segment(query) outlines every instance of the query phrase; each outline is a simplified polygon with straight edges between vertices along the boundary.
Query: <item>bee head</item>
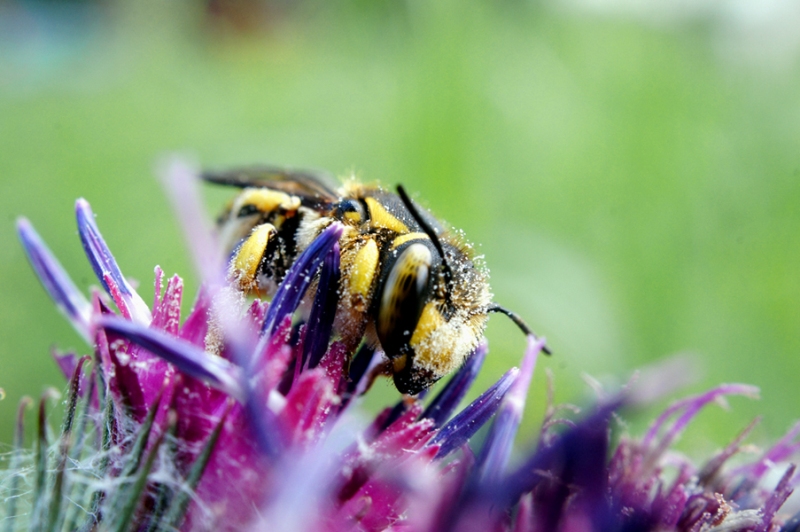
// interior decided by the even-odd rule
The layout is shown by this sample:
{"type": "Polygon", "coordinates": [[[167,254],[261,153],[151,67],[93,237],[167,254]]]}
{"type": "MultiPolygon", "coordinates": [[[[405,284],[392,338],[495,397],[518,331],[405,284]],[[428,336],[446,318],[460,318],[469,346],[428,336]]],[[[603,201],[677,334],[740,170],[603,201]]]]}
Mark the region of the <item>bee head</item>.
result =
{"type": "Polygon", "coordinates": [[[442,243],[436,231],[426,223],[402,188],[398,187],[399,194],[409,212],[428,237],[406,241],[390,251],[383,276],[379,283],[376,301],[376,331],[382,347],[390,362],[395,385],[401,393],[416,394],[459,367],[480,341],[487,317],[487,309],[491,298],[485,273],[475,266],[465,251],[448,242],[442,243]]]}
{"type": "Polygon", "coordinates": [[[450,280],[446,280],[444,273],[444,262],[429,239],[421,239],[406,243],[391,252],[384,277],[381,281],[377,299],[376,330],[382,347],[390,361],[396,387],[403,393],[416,394],[460,366],[481,338],[486,318],[486,310],[489,299],[488,285],[484,276],[462,252],[448,247],[449,254],[460,253],[450,280]]]}
{"type": "Polygon", "coordinates": [[[460,366],[481,340],[489,312],[500,312],[511,318],[526,335],[534,335],[529,327],[514,313],[492,302],[485,272],[475,266],[466,252],[454,245],[442,242],[437,232],[422,217],[402,187],[398,185],[398,194],[411,215],[429,239],[406,241],[391,253],[386,274],[380,283],[376,327],[381,345],[390,361],[395,385],[400,392],[413,395],[425,389],[460,366]]]}

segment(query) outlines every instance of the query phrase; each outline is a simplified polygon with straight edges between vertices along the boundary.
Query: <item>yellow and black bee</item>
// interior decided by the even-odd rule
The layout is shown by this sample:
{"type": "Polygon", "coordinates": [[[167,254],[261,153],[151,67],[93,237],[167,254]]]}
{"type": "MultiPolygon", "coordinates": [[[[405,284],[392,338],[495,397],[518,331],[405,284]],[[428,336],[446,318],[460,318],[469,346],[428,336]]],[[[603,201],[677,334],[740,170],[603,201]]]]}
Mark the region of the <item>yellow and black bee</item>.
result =
{"type": "Polygon", "coordinates": [[[263,166],[223,172],[204,172],[205,181],[243,188],[217,220],[223,243],[230,252],[229,277],[244,293],[271,297],[297,256],[329,225],[337,220],[346,226],[340,240],[340,298],[333,326],[352,353],[364,337],[375,345],[379,344],[388,359],[387,366],[400,393],[416,394],[460,366],[481,339],[489,312],[505,312],[528,334],[532,333],[516,315],[493,303],[486,269],[477,262],[469,245],[446,228],[427,211],[411,200],[400,185],[396,194],[376,186],[350,181],[337,188],[325,174],[263,166]]]}

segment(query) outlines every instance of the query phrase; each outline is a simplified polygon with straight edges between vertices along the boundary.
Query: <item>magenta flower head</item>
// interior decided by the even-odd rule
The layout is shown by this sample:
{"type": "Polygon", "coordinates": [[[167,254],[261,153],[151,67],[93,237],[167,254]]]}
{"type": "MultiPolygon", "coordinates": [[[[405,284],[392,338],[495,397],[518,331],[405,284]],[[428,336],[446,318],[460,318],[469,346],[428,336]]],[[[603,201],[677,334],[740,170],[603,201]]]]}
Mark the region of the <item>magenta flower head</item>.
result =
{"type": "Polygon", "coordinates": [[[184,285],[177,275],[167,280],[159,267],[155,271],[155,294],[150,307],[128,282],[103,239],[87,201],[77,200],[76,215],[81,243],[102,288],[87,297],[77,288],[27,220],[18,221],[18,233],[33,267],[57,307],[92,348],[91,356],[59,355],[56,360],[70,381],[65,420],[57,443],[49,445],[42,401],[35,453],[26,454],[18,440],[9,474],[3,479],[7,530],[121,530],[417,531],[684,530],[796,530],[799,523],[780,512],[795,483],[794,466],[783,466],[778,481],[768,483],[777,466],[797,455],[799,426],[755,462],[728,466],[744,435],[701,468],[670,451],[671,445],[702,406],[730,395],[757,393],[750,386],[726,385],[674,404],[642,439],[622,439],[614,448],[610,438],[614,413],[633,399],[625,391],[599,403],[578,421],[556,418],[551,407],[535,447],[512,464],[513,444],[538,356],[545,343],[531,335],[519,369],[513,367],[469,405],[460,408],[488,352],[481,342],[454,375],[434,393],[403,397],[367,422],[359,403],[382,366],[383,353],[364,344],[354,355],[336,336],[334,322],[339,294],[341,224],[331,223],[292,262],[270,303],[247,299],[221,276],[225,269],[200,208],[190,169],[175,163],[169,173],[183,196],[180,209],[183,225],[196,233],[189,238],[205,281],[187,317],[180,316],[184,285]],[[483,428],[480,445],[471,438],[483,428]]]}

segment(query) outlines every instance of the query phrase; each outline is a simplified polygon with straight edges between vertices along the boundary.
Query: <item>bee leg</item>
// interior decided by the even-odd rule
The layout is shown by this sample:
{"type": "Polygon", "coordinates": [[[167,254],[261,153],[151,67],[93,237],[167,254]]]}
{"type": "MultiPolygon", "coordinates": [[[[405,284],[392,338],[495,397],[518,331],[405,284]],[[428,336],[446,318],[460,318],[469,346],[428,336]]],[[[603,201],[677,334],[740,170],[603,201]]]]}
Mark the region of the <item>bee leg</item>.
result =
{"type": "Polygon", "coordinates": [[[230,259],[228,275],[230,280],[238,289],[247,294],[253,293],[258,296],[262,296],[258,276],[265,263],[270,260],[277,245],[277,230],[272,224],[266,223],[254,227],[250,233],[234,250],[230,259]]]}
{"type": "Polygon", "coordinates": [[[373,299],[374,286],[380,273],[380,250],[377,242],[374,238],[370,237],[360,241],[351,241],[342,247],[340,269],[342,273],[339,288],[340,298],[335,318],[334,327],[350,353],[354,353],[366,332],[371,344],[377,344],[377,339],[369,314],[373,299]]]}

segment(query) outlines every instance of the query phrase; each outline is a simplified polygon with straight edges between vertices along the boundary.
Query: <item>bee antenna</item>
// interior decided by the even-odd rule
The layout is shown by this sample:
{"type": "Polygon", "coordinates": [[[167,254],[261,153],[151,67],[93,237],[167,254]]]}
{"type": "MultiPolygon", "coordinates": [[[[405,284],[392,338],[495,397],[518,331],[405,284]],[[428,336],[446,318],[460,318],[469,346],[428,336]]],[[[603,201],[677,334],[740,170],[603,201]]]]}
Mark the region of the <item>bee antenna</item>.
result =
{"type": "MultiPolygon", "coordinates": [[[[487,308],[487,313],[495,312],[503,314],[510,318],[523,332],[524,334],[532,336],[536,338],[537,336],[523,320],[519,315],[508,309],[496,304],[494,304],[487,308]]],[[[547,346],[543,346],[541,351],[550,356],[552,353],[547,346]]]]}
{"type": "Polygon", "coordinates": [[[406,207],[416,222],[430,239],[440,256],[442,260],[445,278],[448,286],[452,283],[452,270],[447,260],[445,253],[438,235],[434,229],[430,225],[421,215],[402,186],[398,184],[397,189],[398,194],[406,207]]]}

